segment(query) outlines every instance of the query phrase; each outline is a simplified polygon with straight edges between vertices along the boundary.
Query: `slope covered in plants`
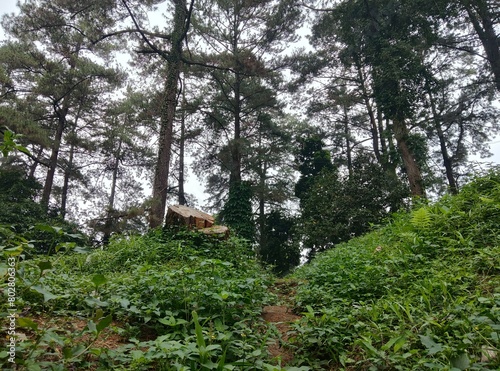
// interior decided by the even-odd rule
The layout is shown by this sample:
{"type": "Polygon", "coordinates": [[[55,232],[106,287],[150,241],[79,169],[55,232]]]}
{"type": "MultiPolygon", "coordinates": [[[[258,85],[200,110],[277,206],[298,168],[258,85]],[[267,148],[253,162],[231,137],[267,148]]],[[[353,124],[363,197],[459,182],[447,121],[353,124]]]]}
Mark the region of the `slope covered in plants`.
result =
{"type": "MultiPolygon", "coordinates": [[[[65,370],[71,369],[184,370],[234,369],[239,370],[268,369],[282,369],[271,365],[267,350],[268,339],[275,335],[273,329],[266,326],[260,317],[262,308],[272,297],[268,289],[272,276],[258,264],[250,246],[243,240],[234,238],[224,241],[191,232],[173,232],[156,230],[144,236],[132,236],[113,240],[107,248],[89,253],[64,253],[62,248],[55,256],[22,259],[23,249],[29,249],[28,244],[14,243],[3,250],[6,255],[22,254],[16,256],[16,293],[17,337],[16,362],[18,369],[38,370],[43,369],[65,370]],[[78,331],[70,331],[68,326],[79,321],[85,322],[78,331]],[[114,344],[107,344],[103,339],[115,339],[114,344]]],[[[1,369],[13,368],[7,351],[0,352],[1,369]]],[[[4,317],[8,315],[9,309],[6,300],[1,310],[4,317]]]]}
{"type": "Polygon", "coordinates": [[[302,281],[296,297],[298,308],[306,313],[302,321],[294,326],[291,343],[303,364],[315,368],[365,370],[439,370],[491,370],[500,368],[499,339],[500,317],[500,172],[496,171],[475,180],[463,188],[457,196],[446,197],[434,204],[420,204],[410,213],[399,213],[383,228],[350,241],[319,255],[310,263],[295,272],[294,277],[302,281]]]}
{"type": "MultiPolygon", "coordinates": [[[[2,318],[14,311],[17,317],[16,367],[11,363],[7,350],[0,351],[1,369],[58,370],[84,369],[171,370],[426,370],[494,370],[499,368],[500,290],[500,171],[495,171],[470,183],[456,196],[448,196],[433,204],[423,202],[408,213],[397,213],[385,226],[323,253],[285,279],[287,290],[277,284],[272,291],[274,277],[259,265],[251,246],[237,237],[222,241],[192,232],[154,230],[144,235],[115,238],[105,250],[88,251],[67,242],[54,242],[55,255],[45,256],[29,254],[33,244],[3,227],[2,252],[7,263],[15,262],[15,309],[5,299],[0,307],[2,318]],[[266,323],[261,316],[265,305],[288,304],[293,300],[302,318],[288,326],[266,323]],[[285,368],[276,357],[276,345],[282,345],[293,358],[285,368]],[[288,331],[277,344],[279,331],[288,331]]],[[[8,277],[2,287],[7,298],[11,281],[8,277]]],[[[3,276],[10,277],[10,266],[1,265],[3,276]]],[[[66,232],[52,228],[57,236],[66,232]]]]}

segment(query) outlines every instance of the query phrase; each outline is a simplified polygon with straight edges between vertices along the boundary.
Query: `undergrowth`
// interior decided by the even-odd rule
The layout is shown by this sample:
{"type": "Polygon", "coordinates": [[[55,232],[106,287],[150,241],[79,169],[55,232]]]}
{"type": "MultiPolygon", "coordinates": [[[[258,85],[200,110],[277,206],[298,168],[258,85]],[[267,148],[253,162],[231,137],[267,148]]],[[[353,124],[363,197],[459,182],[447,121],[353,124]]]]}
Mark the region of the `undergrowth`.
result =
{"type": "Polygon", "coordinates": [[[152,231],[146,235],[116,238],[103,250],[88,251],[72,242],[62,242],[65,232],[60,229],[46,230],[62,236],[53,245],[54,255],[33,255],[34,243],[6,227],[0,227],[0,244],[3,299],[0,310],[3,320],[2,335],[10,341],[10,314],[14,313],[16,349],[13,364],[8,346],[0,350],[0,368],[23,370],[305,370],[495,370],[500,368],[499,340],[500,318],[500,172],[492,172],[464,187],[459,195],[446,197],[435,203],[420,202],[412,211],[395,214],[385,226],[321,254],[287,278],[292,284],[296,309],[303,317],[281,341],[294,355],[294,365],[282,367],[279,359],[270,359],[267,346],[275,340],[277,330],[261,320],[262,307],[277,300],[269,288],[275,278],[259,265],[250,246],[242,239],[220,240],[188,231],[152,231]],[[75,331],[64,325],[69,321],[83,321],[84,325],[75,331]],[[112,334],[116,340],[109,345],[103,340],[112,334]]]}
{"type": "MultiPolygon", "coordinates": [[[[267,352],[267,343],[272,333],[263,323],[260,317],[262,306],[273,298],[268,289],[272,277],[256,261],[250,246],[243,240],[234,237],[226,241],[198,233],[186,231],[173,232],[156,230],[144,236],[133,236],[113,240],[107,248],[90,253],[62,252],[54,256],[23,259],[23,250],[29,249],[29,242],[13,241],[2,249],[5,255],[15,259],[16,277],[16,299],[18,334],[15,365],[9,362],[8,351],[0,352],[1,369],[12,368],[34,370],[47,369],[57,370],[94,368],[98,369],[157,370],[280,370],[279,361],[272,367],[267,352]],[[38,317],[42,314],[54,318],[79,318],[87,320],[87,327],[76,333],[63,332],[61,328],[40,326],[38,317]],[[124,340],[109,348],[95,345],[99,335],[113,328],[124,340]],[[112,321],[118,322],[120,326],[111,326],[112,321]]],[[[6,304],[2,308],[2,317],[8,316],[9,308],[6,304]]]]}
{"type": "Polygon", "coordinates": [[[299,287],[296,301],[298,310],[304,313],[303,320],[294,326],[290,343],[298,355],[298,363],[316,368],[359,370],[495,370],[500,368],[499,339],[500,317],[500,172],[493,172],[464,187],[458,196],[446,197],[434,204],[421,203],[410,213],[397,213],[385,227],[359,238],[354,239],[320,255],[311,263],[298,270],[293,277],[307,282],[299,287]]]}

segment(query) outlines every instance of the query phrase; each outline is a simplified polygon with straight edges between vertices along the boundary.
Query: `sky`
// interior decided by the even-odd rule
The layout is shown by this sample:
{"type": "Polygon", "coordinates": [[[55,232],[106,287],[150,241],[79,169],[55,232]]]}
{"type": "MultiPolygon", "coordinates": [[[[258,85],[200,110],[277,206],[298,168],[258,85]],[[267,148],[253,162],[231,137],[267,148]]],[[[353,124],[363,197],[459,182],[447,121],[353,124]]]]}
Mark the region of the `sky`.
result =
{"type": "MultiPolygon", "coordinates": [[[[188,182],[185,187],[187,193],[194,195],[197,199],[199,205],[201,205],[205,202],[206,196],[203,191],[203,184],[188,168],[188,182]]],[[[500,136],[499,136],[490,141],[490,150],[493,154],[493,156],[482,160],[479,156],[472,154],[471,159],[479,163],[483,162],[500,164],[500,136]]],[[[17,11],[17,0],[1,0],[0,11],[0,16],[17,11]]],[[[0,40],[4,40],[4,34],[2,29],[0,26],[0,40]]],[[[500,101],[497,100],[497,104],[500,104],[500,101]]]]}

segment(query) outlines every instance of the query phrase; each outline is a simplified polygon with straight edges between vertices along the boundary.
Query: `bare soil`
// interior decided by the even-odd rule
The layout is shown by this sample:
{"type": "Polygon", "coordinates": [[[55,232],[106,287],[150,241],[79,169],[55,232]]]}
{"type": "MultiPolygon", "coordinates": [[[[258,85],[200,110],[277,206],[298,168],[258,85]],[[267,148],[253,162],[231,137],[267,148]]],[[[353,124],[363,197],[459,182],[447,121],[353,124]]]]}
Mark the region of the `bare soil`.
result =
{"type": "Polygon", "coordinates": [[[272,290],[278,295],[278,304],[283,304],[281,305],[267,306],[263,308],[262,317],[268,323],[274,324],[279,331],[280,335],[268,348],[269,353],[272,358],[281,360],[281,366],[284,366],[290,363],[293,359],[293,352],[283,344],[288,343],[289,336],[290,324],[302,318],[292,312],[292,305],[291,298],[293,298],[298,283],[294,281],[278,280],[272,290]]]}

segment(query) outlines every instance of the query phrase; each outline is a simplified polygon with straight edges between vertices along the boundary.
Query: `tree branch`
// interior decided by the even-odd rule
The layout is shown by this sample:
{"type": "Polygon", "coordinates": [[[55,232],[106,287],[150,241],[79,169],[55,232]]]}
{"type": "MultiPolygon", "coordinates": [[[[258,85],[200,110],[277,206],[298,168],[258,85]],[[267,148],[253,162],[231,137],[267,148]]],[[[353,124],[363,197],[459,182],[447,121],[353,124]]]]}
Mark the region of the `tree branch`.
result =
{"type": "Polygon", "coordinates": [[[144,37],[144,35],[145,35],[162,39],[166,40],[170,40],[172,35],[168,35],[160,33],[153,32],[142,30],[138,28],[131,28],[129,29],[121,30],[107,34],[103,35],[97,39],[91,41],[93,45],[94,45],[103,40],[110,37],[117,36],[124,34],[139,33],[144,37]]]}
{"type": "Polygon", "coordinates": [[[161,50],[153,44],[151,42],[146,35],[146,31],[142,30],[137,21],[135,17],[131,11],[126,1],[127,0],[122,0],[122,2],[130,16],[137,30],[137,31],[141,36],[143,40],[149,47],[163,58],[166,60],[169,60],[170,56],[169,54],[162,50],[161,50]]]}

